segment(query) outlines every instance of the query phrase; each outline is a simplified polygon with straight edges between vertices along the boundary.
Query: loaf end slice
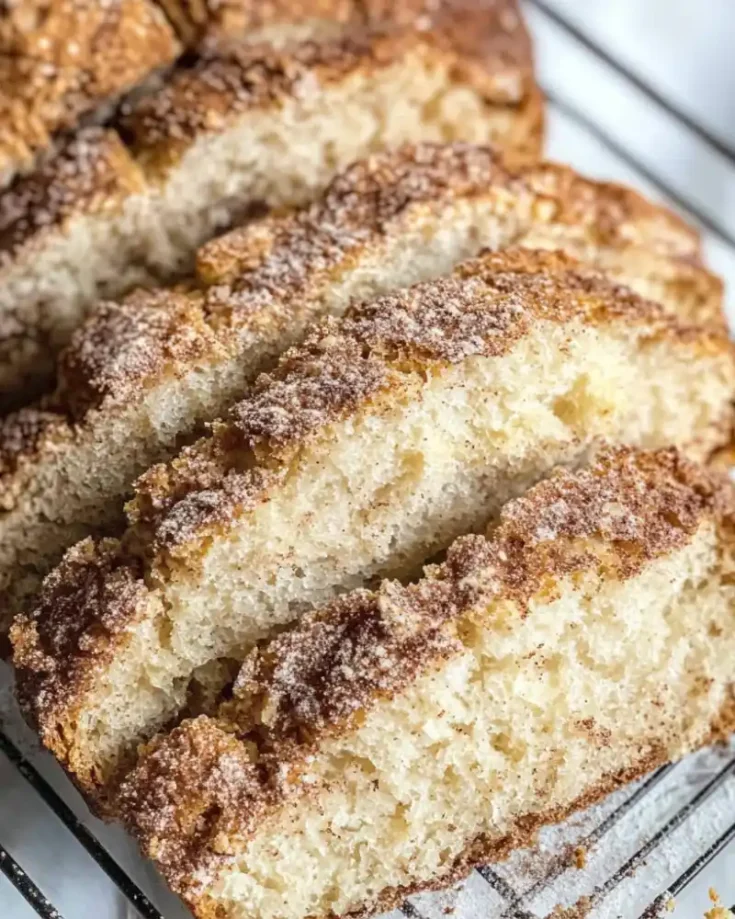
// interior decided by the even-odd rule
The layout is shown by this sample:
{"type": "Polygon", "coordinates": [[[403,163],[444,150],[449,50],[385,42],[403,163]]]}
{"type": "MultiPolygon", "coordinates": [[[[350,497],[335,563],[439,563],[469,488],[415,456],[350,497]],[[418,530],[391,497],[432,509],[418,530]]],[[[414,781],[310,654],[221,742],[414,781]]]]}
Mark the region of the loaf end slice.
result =
{"type": "Polygon", "coordinates": [[[671,450],[648,453],[613,451],[579,473],[560,473],[504,507],[499,525],[484,536],[463,537],[450,548],[446,561],[409,588],[387,581],[375,592],[357,591],[308,616],[293,630],[252,653],[216,717],[190,720],[150,743],[121,787],[118,809],[173,888],[198,917],[281,919],[367,915],[398,905],[410,893],[454,883],[472,869],[531,841],[537,828],[592,803],[618,786],[713,739],[725,739],[735,727],[735,698],[731,662],[735,647],[733,486],[692,465],[671,450]]]}
{"type": "Polygon", "coordinates": [[[253,643],[339,592],[386,575],[414,577],[424,561],[462,533],[480,530],[502,503],[560,463],[578,463],[603,440],[655,446],[673,442],[706,456],[729,424],[733,374],[731,344],[718,330],[681,326],[661,309],[559,254],[518,250],[483,257],[462,265],[453,276],[388,295],[314,329],[303,345],[293,349],[205,439],[139,479],[126,536],[103,549],[89,541],[76,548],[46,581],[35,611],[18,619],[13,631],[20,698],[44,739],[91,797],[102,799],[106,785],[140,740],[182,710],[217,671],[242,658],[253,643]],[[130,589],[108,591],[108,564],[130,589]]]}

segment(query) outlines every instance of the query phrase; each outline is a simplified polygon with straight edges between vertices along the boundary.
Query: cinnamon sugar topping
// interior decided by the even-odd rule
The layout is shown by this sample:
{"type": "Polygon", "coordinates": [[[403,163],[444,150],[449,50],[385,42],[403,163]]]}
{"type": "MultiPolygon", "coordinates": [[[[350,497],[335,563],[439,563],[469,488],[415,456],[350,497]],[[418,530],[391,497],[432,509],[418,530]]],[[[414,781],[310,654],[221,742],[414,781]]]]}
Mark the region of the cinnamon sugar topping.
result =
{"type": "Polygon", "coordinates": [[[143,191],[144,186],[142,177],[116,133],[98,128],[91,128],[82,131],[56,154],[32,174],[18,178],[12,186],[0,194],[0,270],[12,268],[22,251],[39,246],[46,235],[52,231],[64,227],[67,221],[82,214],[94,214],[121,207],[127,197],[143,191]]]}
{"type": "Polygon", "coordinates": [[[90,408],[98,406],[105,400],[121,405],[138,395],[146,382],[157,378],[159,368],[195,361],[214,346],[214,335],[204,321],[197,297],[172,290],[138,291],[119,303],[102,303],[59,359],[59,381],[55,400],[62,403],[75,420],[80,420],[90,408]]]}

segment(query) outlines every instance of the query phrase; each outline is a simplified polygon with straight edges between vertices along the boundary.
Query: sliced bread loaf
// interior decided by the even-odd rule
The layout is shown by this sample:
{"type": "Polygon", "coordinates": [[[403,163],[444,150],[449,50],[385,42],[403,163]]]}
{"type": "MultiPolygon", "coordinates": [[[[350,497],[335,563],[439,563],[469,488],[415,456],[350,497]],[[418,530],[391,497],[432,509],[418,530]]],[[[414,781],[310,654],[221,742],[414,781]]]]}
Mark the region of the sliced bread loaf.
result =
{"type": "Polygon", "coordinates": [[[681,325],[661,309],[557,253],[516,250],[467,262],[452,276],[383,297],[319,326],[214,427],[213,434],[140,479],[129,512],[131,526],[121,540],[79,543],[47,579],[34,612],[17,619],[13,632],[20,698],[42,737],[88,794],[99,799],[110,776],[140,741],[186,706],[188,695],[228,658],[241,659],[251,644],[298,617],[304,609],[377,576],[413,577],[425,560],[461,534],[481,528],[502,503],[559,463],[576,463],[602,440],[655,446],[674,443],[704,457],[718,443],[729,420],[734,379],[730,340],[719,330],[681,325]]]}

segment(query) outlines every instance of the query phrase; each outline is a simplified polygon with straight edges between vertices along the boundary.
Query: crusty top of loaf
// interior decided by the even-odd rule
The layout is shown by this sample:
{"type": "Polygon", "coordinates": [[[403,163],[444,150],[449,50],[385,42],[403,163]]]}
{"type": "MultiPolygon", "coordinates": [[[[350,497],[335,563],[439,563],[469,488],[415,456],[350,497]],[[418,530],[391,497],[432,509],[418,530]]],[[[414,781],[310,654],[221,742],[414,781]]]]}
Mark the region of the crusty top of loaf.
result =
{"type": "Polygon", "coordinates": [[[211,46],[225,39],[246,40],[258,39],[264,29],[329,22],[338,27],[348,25],[352,26],[363,24],[362,5],[355,0],[271,0],[265,3],[260,0],[160,0],[162,6],[181,37],[189,46],[197,46],[204,40],[206,45],[211,46]]]}
{"type": "Polygon", "coordinates": [[[194,903],[229,855],[241,848],[280,802],[304,789],[298,778],[318,751],[320,739],[348,732],[360,723],[354,719],[382,700],[395,696],[433,668],[463,649],[459,625],[469,619],[486,625],[488,604],[507,601],[522,618],[531,599],[563,589],[561,580],[582,571],[596,571],[604,579],[632,579],[652,561],[685,546],[704,522],[713,521],[722,539],[733,540],[735,500],[731,483],[686,461],[674,449],[643,453],[619,448],[580,473],[560,473],[505,506],[499,525],[486,536],[461,537],[450,549],[445,564],[428,570],[425,580],[408,587],[386,581],[377,592],[356,591],[303,618],[294,628],[251,654],[235,684],[233,699],[221,705],[218,719],[200,716],[153,740],[141,754],[137,766],[125,780],[118,798],[120,811],[177,892],[194,903]]]}
{"type": "Polygon", "coordinates": [[[209,295],[209,311],[243,306],[252,311],[253,298],[284,299],[298,291],[303,296],[305,278],[321,278],[343,258],[344,254],[388,233],[392,223],[412,207],[477,196],[488,197],[488,207],[493,207],[492,194],[498,195],[498,210],[512,210],[513,199],[528,193],[536,200],[529,229],[554,222],[576,228],[590,245],[644,245],[654,251],[698,264],[702,263],[699,233],[672,211],[652,203],[628,187],[588,180],[568,167],[548,162],[511,170],[490,148],[462,143],[406,145],[399,150],[377,154],[359,161],[334,179],[321,198],[303,210],[286,217],[269,218],[236,229],[201,247],[197,261],[198,274],[203,283],[214,288],[209,295]],[[231,282],[219,291],[215,285],[231,282]]]}
{"type": "Polygon", "coordinates": [[[230,45],[222,54],[198,60],[193,67],[176,71],[158,93],[143,98],[123,120],[123,126],[136,152],[151,155],[162,145],[174,141],[187,142],[201,133],[219,133],[228,127],[230,118],[252,109],[278,102],[298,92],[300,85],[316,76],[327,82],[339,80],[356,67],[363,66],[377,40],[368,36],[361,39],[345,38],[324,44],[305,42],[286,50],[243,44],[230,45]]]}
{"type": "Polygon", "coordinates": [[[493,190],[507,189],[508,193],[519,193],[524,186],[491,148],[462,143],[405,145],[396,150],[374,154],[353,164],[330,183],[323,195],[311,205],[290,215],[269,218],[235,229],[200,247],[197,260],[198,277],[208,286],[231,282],[220,292],[215,288],[210,294],[211,310],[217,309],[217,303],[241,305],[250,311],[252,297],[287,299],[297,291],[302,295],[306,278],[321,278],[341,261],[346,252],[364,248],[390,232],[394,222],[415,206],[439,204],[456,199],[490,195],[493,190]]]}
{"type": "Polygon", "coordinates": [[[22,161],[35,149],[47,145],[53,132],[75,127],[80,117],[103,103],[113,100],[148,76],[150,72],[170,63],[178,53],[179,47],[172,30],[158,6],[148,0],[111,0],[101,3],[96,0],[15,0],[0,8],[0,169],[18,159],[22,161]]]}
{"type": "MultiPolygon", "coordinates": [[[[25,61],[34,61],[39,78],[60,80],[62,88],[106,96],[136,82],[153,68],[171,59],[177,49],[170,27],[157,4],[146,0],[107,0],[101,3],[96,0],[8,0],[0,10],[0,53],[19,66],[25,61]]],[[[24,93],[39,89],[24,82],[18,85],[2,84],[3,94],[24,93]]],[[[64,126],[73,126],[77,113],[64,126]]]]}
{"type": "Polygon", "coordinates": [[[557,222],[582,229],[589,233],[591,242],[648,245],[653,251],[701,264],[701,241],[698,231],[672,210],[647,199],[630,187],[611,182],[592,181],[567,166],[552,162],[542,162],[521,170],[521,174],[539,200],[539,220],[557,222]]]}
{"type": "Polygon", "coordinates": [[[135,586],[145,590],[139,573],[142,558],[148,566],[176,559],[196,566],[204,540],[268,497],[269,491],[287,472],[292,455],[331,424],[356,410],[378,411],[428,375],[471,355],[502,355],[540,322],[624,323],[633,335],[694,339],[697,346],[729,347],[726,337],[715,331],[689,330],[665,314],[661,308],[630,293],[558,253],[521,250],[486,255],[462,265],[453,276],[410,288],[350,311],[341,321],[330,320],[316,327],[303,344],[287,352],[271,375],[261,375],[248,398],[234,406],[226,420],[214,426],[213,435],[186,449],[173,462],[154,467],[138,481],[131,517],[135,522],[114,552],[86,541],[69,552],[61,565],[46,579],[33,614],[19,618],[13,630],[20,695],[42,730],[72,710],[96,671],[119,651],[143,606],[135,586]],[[125,569],[135,603],[115,602],[114,610],[99,603],[102,587],[90,594],[88,584],[105,584],[104,569],[112,564],[119,579],[125,569]]]}
{"type": "Polygon", "coordinates": [[[90,407],[108,401],[122,406],[139,396],[161,365],[169,364],[191,366],[207,351],[215,347],[215,336],[203,315],[201,294],[173,288],[157,290],[137,290],[120,302],[107,302],[100,304],[83,328],[74,335],[70,344],[59,357],[59,380],[57,390],[50,403],[59,405],[74,420],[82,420],[90,407]]]}
{"type": "Polygon", "coordinates": [[[72,219],[118,209],[130,195],[140,192],[144,187],[143,176],[117,134],[101,128],[89,128],[81,131],[31,174],[19,176],[11,186],[0,193],[0,273],[9,272],[39,249],[50,234],[64,229],[72,219]]]}

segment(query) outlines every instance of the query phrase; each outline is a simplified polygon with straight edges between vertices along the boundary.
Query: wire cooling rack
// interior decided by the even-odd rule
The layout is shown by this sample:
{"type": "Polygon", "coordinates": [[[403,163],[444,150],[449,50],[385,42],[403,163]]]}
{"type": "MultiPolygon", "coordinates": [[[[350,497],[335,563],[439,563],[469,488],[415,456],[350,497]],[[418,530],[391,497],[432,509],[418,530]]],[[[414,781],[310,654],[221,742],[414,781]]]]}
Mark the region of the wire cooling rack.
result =
{"type": "MultiPolygon", "coordinates": [[[[545,830],[538,848],[518,853],[506,863],[481,868],[460,886],[442,894],[421,895],[410,899],[394,914],[412,919],[434,919],[448,914],[499,919],[538,919],[570,896],[585,915],[657,916],[668,912],[672,904],[735,839],[735,743],[729,747],[704,751],[678,765],[667,765],[562,826],[545,830]],[[651,891],[651,879],[638,890],[635,872],[654,856],[661,856],[667,847],[680,856],[667,866],[682,864],[678,872],[666,885],[651,891]],[[634,892],[623,899],[637,912],[614,913],[613,901],[622,886],[634,881],[634,892]],[[604,882],[595,884],[594,874],[603,871],[604,882]],[[689,845],[676,838],[686,833],[689,845]],[[602,864],[589,866],[597,858],[602,864]]],[[[165,919],[160,911],[5,732],[0,732],[0,750],[108,877],[136,913],[145,919],[165,919]]],[[[0,844],[0,870],[42,919],[66,919],[35,883],[30,874],[0,844]]]]}
{"type": "MultiPolygon", "coordinates": [[[[691,60],[709,63],[723,83],[730,54],[726,40],[718,44],[711,36],[735,31],[735,9],[729,0],[699,0],[695,19],[689,0],[616,0],[615,4],[585,0],[528,0],[526,10],[536,41],[540,79],[549,98],[549,154],[590,175],[627,182],[681,210],[701,229],[709,261],[735,291],[735,118],[717,119],[717,100],[708,89],[703,108],[696,97],[693,109],[691,60]],[[678,32],[658,27],[678,24],[678,32]],[[686,58],[690,69],[678,66],[686,58]]],[[[390,919],[531,919],[554,916],[567,919],[652,919],[663,914],[679,919],[700,919],[707,905],[707,887],[717,877],[731,903],[735,898],[735,871],[722,864],[729,859],[735,867],[735,738],[729,747],[702,751],[679,764],[666,766],[559,827],[543,829],[536,849],[515,853],[506,863],[482,868],[449,892],[411,897],[390,919]]],[[[0,732],[0,872],[37,915],[50,919],[111,919],[118,916],[167,919],[184,914],[130,853],[113,844],[108,830],[85,813],[74,791],[45,756],[29,748],[19,732],[9,726],[0,732]],[[78,849],[93,860],[121,908],[104,906],[95,893],[80,908],[61,895],[32,857],[40,834],[52,835],[62,824],[78,849]],[[25,791],[35,799],[34,818],[44,829],[32,831],[34,850],[19,845],[11,830],[12,803],[3,810],[3,794],[22,795],[25,791]],[[3,785],[3,770],[16,778],[3,785]]],[[[20,914],[7,907],[0,888],[0,919],[20,914]]]]}

